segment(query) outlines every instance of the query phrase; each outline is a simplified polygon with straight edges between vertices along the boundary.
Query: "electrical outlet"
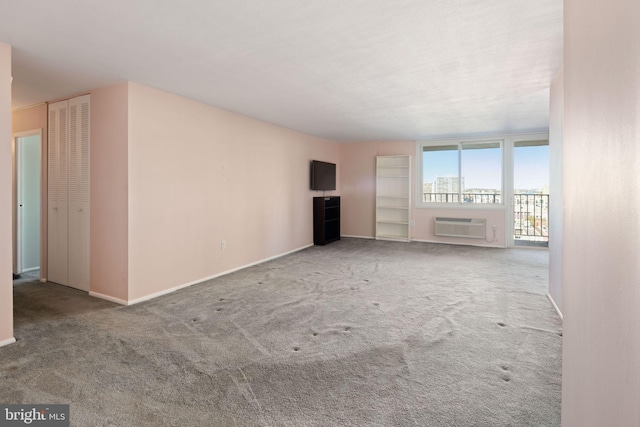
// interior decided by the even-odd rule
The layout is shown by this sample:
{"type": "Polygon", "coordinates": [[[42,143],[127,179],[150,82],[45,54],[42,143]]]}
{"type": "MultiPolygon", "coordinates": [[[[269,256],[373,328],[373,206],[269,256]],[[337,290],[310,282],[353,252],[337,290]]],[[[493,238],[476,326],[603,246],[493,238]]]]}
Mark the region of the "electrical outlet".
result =
{"type": "Polygon", "coordinates": [[[495,232],[497,229],[497,225],[492,225],[492,230],[495,232]]]}
{"type": "Polygon", "coordinates": [[[222,242],[221,240],[221,250],[226,250],[227,244],[226,245],[226,241],[223,240],[222,242]]]}
{"type": "Polygon", "coordinates": [[[415,226],[415,220],[411,220],[410,223],[411,226],[415,226]]]}

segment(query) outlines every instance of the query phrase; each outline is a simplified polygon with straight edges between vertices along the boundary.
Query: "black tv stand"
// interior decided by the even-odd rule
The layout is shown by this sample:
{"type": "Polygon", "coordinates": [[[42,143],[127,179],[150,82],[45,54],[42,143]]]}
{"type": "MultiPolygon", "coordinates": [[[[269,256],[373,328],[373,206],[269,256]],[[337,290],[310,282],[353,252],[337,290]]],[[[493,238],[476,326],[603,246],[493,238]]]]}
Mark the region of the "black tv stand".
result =
{"type": "Polygon", "coordinates": [[[340,196],[330,196],[328,197],[313,197],[313,204],[314,239],[314,245],[323,245],[340,239],[340,196]]]}

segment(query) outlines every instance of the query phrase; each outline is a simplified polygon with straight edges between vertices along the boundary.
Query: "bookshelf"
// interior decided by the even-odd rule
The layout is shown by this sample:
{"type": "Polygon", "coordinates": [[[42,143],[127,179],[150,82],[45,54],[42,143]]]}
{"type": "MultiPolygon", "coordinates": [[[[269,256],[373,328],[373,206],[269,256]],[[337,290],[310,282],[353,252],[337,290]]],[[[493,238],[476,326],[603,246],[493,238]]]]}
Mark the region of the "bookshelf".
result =
{"type": "Polygon", "coordinates": [[[411,194],[410,190],[411,172],[411,155],[396,155],[394,156],[377,156],[376,161],[376,240],[410,241],[411,194]]]}

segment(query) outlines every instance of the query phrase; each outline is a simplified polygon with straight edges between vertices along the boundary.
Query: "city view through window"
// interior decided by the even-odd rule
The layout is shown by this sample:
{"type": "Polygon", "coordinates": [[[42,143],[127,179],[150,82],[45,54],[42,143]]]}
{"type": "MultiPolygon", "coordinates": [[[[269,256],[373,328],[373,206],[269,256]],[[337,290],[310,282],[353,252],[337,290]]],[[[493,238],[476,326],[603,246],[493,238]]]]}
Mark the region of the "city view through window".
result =
{"type": "MultiPolygon", "coordinates": [[[[482,204],[502,204],[502,151],[499,142],[491,143],[482,142],[423,147],[423,169],[422,200],[427,203],[482,204]]],[[[515,142],[514,153],[514,236],[516,241],[543,242],[548,242],[549,167],[548,146],[546,141],[515,142]]]]}
{"type": "Polygon", "coordinates": [[[423,201],[438,203],[502,203],[502,150],[499,142],[487,143],[466,143],[442,146],[424,147],[423,158],[423,201]]]}
{"type": "Polygon", "coordinates": [[[516,144],[514,148],[514,237],[516,242],[521,241],[548,243],[549,229],[549,147],[544,140],[545,145],[532,145],[535,143],[528,143],[516,144]]]}

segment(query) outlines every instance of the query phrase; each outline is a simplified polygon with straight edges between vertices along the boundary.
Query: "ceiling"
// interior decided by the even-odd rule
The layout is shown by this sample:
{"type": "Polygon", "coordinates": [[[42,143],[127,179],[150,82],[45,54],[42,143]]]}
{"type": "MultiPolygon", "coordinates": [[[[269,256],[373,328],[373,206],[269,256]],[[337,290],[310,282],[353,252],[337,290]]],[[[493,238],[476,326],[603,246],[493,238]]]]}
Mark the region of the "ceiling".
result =
{"type": "Polygon", "coordinates": [[[13,46],[13,109],[82,92],[123,81],[134,81],[298,131],[338,141],[428,139],[452,136],[494,134],[548,130],[549,85],[562,65],[562,0],[191,0],[184,2],[165,0],[97,1],[82,0],[30,1],[0,0],[0,40],[13,46]]]}

